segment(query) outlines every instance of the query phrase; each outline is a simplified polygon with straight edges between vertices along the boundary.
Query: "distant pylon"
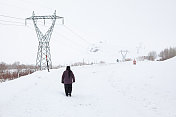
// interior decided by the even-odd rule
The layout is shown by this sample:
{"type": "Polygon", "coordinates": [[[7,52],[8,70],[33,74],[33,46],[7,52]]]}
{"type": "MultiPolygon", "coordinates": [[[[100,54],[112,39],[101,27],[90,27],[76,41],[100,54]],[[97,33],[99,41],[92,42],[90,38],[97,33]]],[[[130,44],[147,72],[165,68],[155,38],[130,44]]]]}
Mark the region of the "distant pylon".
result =
{"type": "Polygon", "coordinates": [[[56,16],[56,10],[53,15],[49,16],[35,16],[34,11],[33,12],[33,13],[31,17],[25,19],[28,20],[33,20],[34,25],[37,35],[39,43],[37,57],[36,62],[36,66],[40,68],[40,70],[42,70],[52,68],[52,63],[51,59],[50,48],[49,43],[51,38],[51,34],[52,34],[56,19],[62,19],[63,22],[63,17],[56,16]],[[38,19],[43,19],[45,24],[45,20],[47,19],[51,19],[52,21],[52,23],[50,27],[46,33],[44,34],[41,32],[37,25],[37,20],[40,20],[38,19]]]}
{"type": "Polygon", "coordinates": [[[127,50],[121,50],[120,52],[122,56],[122,61],[125,61],[126,57],[126,56],[128,52],[127,50]]]}

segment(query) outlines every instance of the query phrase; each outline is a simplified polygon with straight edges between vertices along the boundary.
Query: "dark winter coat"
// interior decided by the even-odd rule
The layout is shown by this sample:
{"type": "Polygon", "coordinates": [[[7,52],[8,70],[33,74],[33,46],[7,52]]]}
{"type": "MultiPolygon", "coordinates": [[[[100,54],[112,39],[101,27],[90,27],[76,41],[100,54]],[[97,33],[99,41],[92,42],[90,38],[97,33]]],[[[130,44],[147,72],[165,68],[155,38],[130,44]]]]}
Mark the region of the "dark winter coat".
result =
{"type": "Polygon", "coordinates": [[[75,82],[75,77],[72,71],[70,71],[70,77],[69,76],[69,71],[67,70],[66,69],[63,73],[62,78],[62,83],[67,84],[73,84],[71,83],[75,82]]]}

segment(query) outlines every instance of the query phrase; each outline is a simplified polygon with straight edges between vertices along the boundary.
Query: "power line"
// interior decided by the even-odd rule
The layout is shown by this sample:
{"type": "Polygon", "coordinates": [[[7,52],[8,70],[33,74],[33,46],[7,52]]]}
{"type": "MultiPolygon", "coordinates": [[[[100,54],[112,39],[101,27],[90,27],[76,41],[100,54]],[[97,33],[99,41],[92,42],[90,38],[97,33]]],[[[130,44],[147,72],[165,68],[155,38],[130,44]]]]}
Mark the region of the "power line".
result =
{"type": "MultiPolygon", "coordinates": [[[[24,23],[16,21],[6,20],[2,19],[4,20],[0,19],[0,24],[3,25],[9,25],[20,26],[24,26],[24,23]]],[[[17,20],[23,20],[24,22],[24,19],[16,17],[4,15],[0,14],[0,17],[5,18],[9,18],[17,20]]]]}
{"type": "MultiPolygon", "coordinates": [[[[76,50],[76,52],[80,51],[83,47],[83,46],[75,42],[66,36],[57,31],[54,32],[56,32],[55,35],[57,37],[58,37],[63,40],[64,39],[60,38],[60,36],[64,38],[68,43],[69,41],[69,46],[70,44],[69,48],[70,47],[75,50],[76,50]],[[81,48],[81,46],[82,46],[82,47],[81,48]]],[[[33,30],[31,27],[27,26],[27,28],[30,28],[28,29],[33,30]]],[[[61,44],[61,46],[65,47],[65,45],[61,44]]],[[[55,38],[54,37],[54,39],[55,39],[55,38]]]]}
{"type": "Polygon", "coordinates": [[[2,22],[15,23],[19,24],[23,24],[25,23],[19,22],[12,21],[4,20],[0,20],[2,22]]]}
{"type": "MultiPolygon", "coordinates": [[[[14,21],[4,20],[0,20],[2,22],[8,22],[4,24],[5,23],[0,23],[2,25],[12,25],[19,26],[23,26],[25,25],[20,25],[18,24],[23,24],[25,23],[14,21]],[[13,23],[11,24],[6,24],[8,23],[13,23]]],[[[64,28],[65,28],[78,37],[86,43],[90,44],[91,43],[86,40],[84,38],[74,31],[69,27],[65,25],[64,24],[64,28]]],[[[0,17],[10,18],[18,20],[23,20],[24,22],[24,19],[16,17],[4,15],[0,14],[0,17]]],[[[81,47],[79,46],[85,47],[83,46],[82,45],[77,43],[78,42],[75,42],[69,38],[64,35],[61,36],[70,41],[72,41],[70,42],[77,44],[75,45],[79,45],[75,47],[81,47]]]]}
{"type": "MultiPolygon", "coordinates": [[[[69,27],[65,25],[62,26],[64,27],[78,37],[79,37],[79,39],[83,40],[86,44],[90,45],[91,43],[85,39],[79,34],[74,31],[69,27]]],[[[22,18],[11,16],[4,15],[0,14],[0,17],[13,18],[13,19],[22,20],[24,21],[24,19],[22,18]]],[[[11,23],[24,24],[24,23],[14,21],[0,20],[0,21],[5,22],[11,23]]],[[[8,25],[10,25],[9,23],[8,25]]],[[[1,24],[2,24],[2,23],[1,22],[1,24]]],[[[5,23],[5,25],[6,25],[6,24],[5,23]]]]}
{"type": "Polygon", "coordinates": [[[79,34],[74,31],[69,27],[65,25],[62,25],[71,32],[76,35],[85,42],[89,44],[92,44],[90,42],[85,39],[79,34]]]}
{"type": "Polygon", "coordinates": [[[23,18],[19,18],[10,16],[4,15],[0,15],[2,17],[11,18],[21,20],[25,21],[24,20],[23,18]]]}
{"type": "Polygon", "coordinates": [[[12,24],[8,24],[0,23],[0,25],[13,26],[11,25],[16,26],[24,26],[24,25],[12,24]]]}
{"type": "Polygon", "coordinates": [[[65,25],[63,25],[63,27],[70,31],[70,32],[78,37],[79,37],[79,39],[83,40],[86,44],[90,45],[91,43],[85,39],[79,34],[74,31],[69,27],[65,25]]]}
{"type": "MultiPolygon", "coordinates": [[[[78,51],[79,50],[81,49],[85,47],[83,46],[82,45],[77,43],[78,42],[75,42],[71,39],[60,33],[59,33],[58,37],[60,35],[61,36],[71,43],[73,44],[74,42],[75,47],[77,47],[78,51]],[[78,48],[79,46],[79,49],[78,48]],[[77,45],[77,46],[76,46],[76,45],[77,45]]],[[[57,31],[56,35],[58,33],[57,31]]]]}
{"type": "MultiPolygon", "coordinates": [[[[71,47],[72,49],[76,50],[76,52],[79,52],[81,50],[82,47],[74,45],[72,42],[70,42],[70,39],[68,39],[67,37],[64,36],[59,34],[61,36],[68,41],[67,42],[69,42],[69,44],[70,46],[69,47],[71,47]],[[80,47],[79,49],[78,47],[80,47]]],[[[66,47],[65,45],[61,44],[63,46],[66,47]]],[[[68,44],[68,43],[67,44],[68,44]]],[[[68,45],[67,46],[68,46],[68,45]]]]}
{"type": "MultiPolygon", "coordinates": [[[[76,42],[63,34],[60,32],[56,30],[58,30],[56,27],[55,35],[56,37],[60,37],[61,36],[62,37],[69,42],[69,43],[72,47],[74,49],[79,50],[86,47],[84,47],[84,46],[76,42]]],[[[27,28],[30,28],[28,29],[33,30],[31,27],[27,26],[27,28]]],[[[61,37],[61,39],[62,39],[62,38],[61,37]]]]}

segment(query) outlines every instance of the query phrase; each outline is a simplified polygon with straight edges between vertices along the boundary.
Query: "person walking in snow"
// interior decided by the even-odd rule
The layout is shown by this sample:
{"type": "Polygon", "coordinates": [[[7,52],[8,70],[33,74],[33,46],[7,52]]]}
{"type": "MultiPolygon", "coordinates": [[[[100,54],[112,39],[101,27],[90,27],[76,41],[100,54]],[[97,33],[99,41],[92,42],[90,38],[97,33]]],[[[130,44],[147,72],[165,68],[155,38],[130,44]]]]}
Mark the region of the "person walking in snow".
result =
{"type": "Polygon", "coordinates": [[[62,77],[62,81],[60,81],[64,84],[65,92],[66,96],[69,96],[67,95],[71,96],[72,90],[72,83],[75,82],[75,77],[73,73],[70,68],[70,66],[67,66],[65,71],[63,73],[62,77]]]}

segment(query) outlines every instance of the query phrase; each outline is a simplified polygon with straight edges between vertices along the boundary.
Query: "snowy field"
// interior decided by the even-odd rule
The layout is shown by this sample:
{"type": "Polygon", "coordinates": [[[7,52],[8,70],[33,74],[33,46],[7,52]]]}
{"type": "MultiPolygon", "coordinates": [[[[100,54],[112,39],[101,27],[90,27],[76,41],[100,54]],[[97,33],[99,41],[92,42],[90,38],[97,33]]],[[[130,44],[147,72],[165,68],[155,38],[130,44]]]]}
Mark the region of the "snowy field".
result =
{"type": "Polygon", "coordinates": [[[102,64],[98,65],[86,66],[72,67],[72,71],[75,73],[76,81],[73,85],[73,90],[72,97],[65,97],[63,85],[61,81],[62,72],[66,69],[64,68],[55,70],[51,70],[51,72],[43,71],[39,71],[27,76],[11,81],[5,82],[0,84],[0,117],[176,117],[176,71],[175,73],[176,65],[176,57],[166,61],[160,62],[137,62],[137,65],[133,65],[132,62],[121,63],[111,64],[102,64]]]}

